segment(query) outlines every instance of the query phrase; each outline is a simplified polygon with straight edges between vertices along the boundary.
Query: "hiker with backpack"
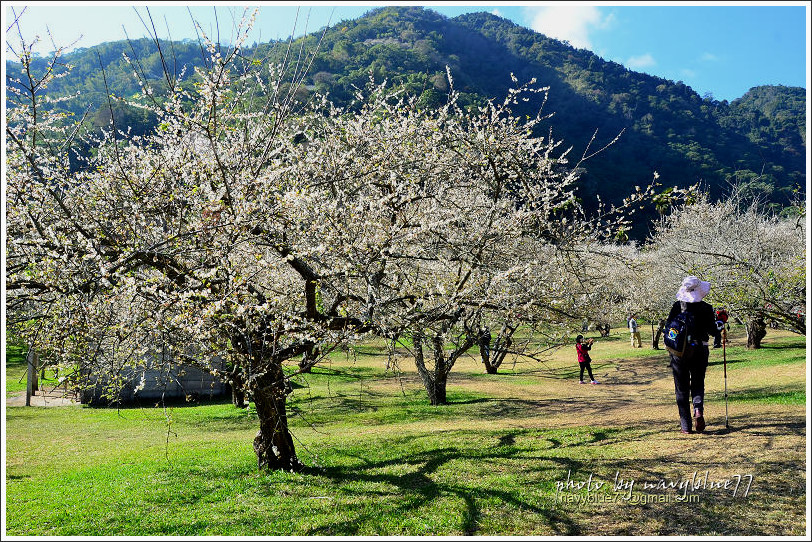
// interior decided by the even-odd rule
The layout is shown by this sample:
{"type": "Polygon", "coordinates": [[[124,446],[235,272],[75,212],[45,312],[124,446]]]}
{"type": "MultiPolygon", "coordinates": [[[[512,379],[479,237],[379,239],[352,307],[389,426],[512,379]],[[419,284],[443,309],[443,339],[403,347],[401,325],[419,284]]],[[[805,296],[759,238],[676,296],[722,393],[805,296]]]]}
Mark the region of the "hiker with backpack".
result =
{"type": "Polygon", "coordinates": [[[670,355],[670,364],[674,378],[676,399],[682,433],[693,433],[691,414],[692,406],[696,433],[702,433],[705,428],[703,397],[705,373],[708,365],[709,351],[708,345],[710,336],[716,337],[720,333],[712,306],[702,299],[710,292],[710,283],[693,276],[684,277],[676,296],[676,300],[668,316],[664,334],[664,343],[670,355]]]}

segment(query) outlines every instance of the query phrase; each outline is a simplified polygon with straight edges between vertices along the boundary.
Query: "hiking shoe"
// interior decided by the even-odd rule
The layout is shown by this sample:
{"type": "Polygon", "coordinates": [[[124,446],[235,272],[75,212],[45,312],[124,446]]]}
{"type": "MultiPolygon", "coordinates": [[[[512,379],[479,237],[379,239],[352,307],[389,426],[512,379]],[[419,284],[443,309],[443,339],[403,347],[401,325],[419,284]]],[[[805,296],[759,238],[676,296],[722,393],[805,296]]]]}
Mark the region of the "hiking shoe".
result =
{"type": "Polygon", "coordinates": [[[706,426],[704,418],[697,410],[694,414],[695,420],[695,428],[697,433],[702,433],[706,426]]]}
{"type": "Polygon", "coordinates": [[[593,380],[592,379],[591,384],[599,384],[599,382],[595,380],[593,380]]]}
{"type": "Polygon", "coordinates": [[[686,434],[692,434],[693,432],[694,431],[683,429],[681,427],[681,433],[686,434]]]}
{"type": "Polygon", "coordinates": [[[580,383],[578,384],[584,384],[586,383],[582,380],[578,382],[580,383]]]}

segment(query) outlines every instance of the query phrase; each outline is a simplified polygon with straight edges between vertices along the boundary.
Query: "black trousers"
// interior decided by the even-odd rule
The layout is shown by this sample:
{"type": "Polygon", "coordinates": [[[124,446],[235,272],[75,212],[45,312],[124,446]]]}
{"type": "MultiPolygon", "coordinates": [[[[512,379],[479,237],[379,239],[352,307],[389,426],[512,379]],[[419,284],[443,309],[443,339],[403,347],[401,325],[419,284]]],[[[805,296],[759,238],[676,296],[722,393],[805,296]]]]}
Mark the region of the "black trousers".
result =
{"type": "Polygon", "coordinates": [[[682,430],[692,430],[692,407],[702,415],[704,410],[703,405],[705,376],[708,364],[709,353],[708,346],[701,345],[695,347],[691,347],[691,351],[686,353],[682,358],[677,358],[671,355],[671,366],[674,378],[676,399],[680,420],[682,430]]]}
{"type": "Polygon", "coordinates": [[[592,374],[591,366],[590,362],[586,362],[584,363],[579,363],[580,367],[580,380],[583,381],[584,372],[585,368],[588,372],[590,379],[590,380],[594,381],[593,372],[592,374]]]}

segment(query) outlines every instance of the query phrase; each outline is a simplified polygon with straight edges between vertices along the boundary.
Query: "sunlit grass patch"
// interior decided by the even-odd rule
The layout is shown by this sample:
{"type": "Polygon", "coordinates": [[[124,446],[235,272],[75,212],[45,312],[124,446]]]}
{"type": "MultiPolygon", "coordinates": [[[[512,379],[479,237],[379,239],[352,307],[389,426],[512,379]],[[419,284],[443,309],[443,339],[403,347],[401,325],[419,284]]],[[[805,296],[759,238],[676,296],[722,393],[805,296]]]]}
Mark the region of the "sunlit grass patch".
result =
{"type": "Polygon", "coordinates": [[[777,390],[769,388],[758,388],[754,389],[748,389],[729,394],[729,401],[743,402],[770,403],[788,405],[805,405],[806,401],[806,397],[805,390],[801,389],[787,391],[779,389],[777,390]]]}
{"type": "Polygon", "coordinates": [[[6,396],[13,393],[26,390],[26,381],[25,377],[26,371],[25,350],[22,345],[8,343],[6,350],[6,364],[5,368],[6,396]]]}
{"type": "MultiPolygon", "coordinates": [[[[543,362],[524,360],[489,376],[474,355],[462,358],[448,379],[448,405],[430,406],[421,383],[406,357],[400,360],[399,370],[386,371],[386,354],[337,357],[301,376],[289,400],[290,422],[298,454],[307,467],[300,473],[258,473],[252,443],[258,424],[254,408],[236,409],[227,400],[111,409],[76,406],[55,408],[7,408],[7,518],[9,534],[44,536],[146,536],[437,535],[766,535],[803,534],[805,527],[805,369],[796,359],[804,341],[775,334],[777,348],[748,351],[733,343],[734,361],[729,367],[729,429],[725,425],[721,352],[714,350],[706,384],[708,428],[705,435],[682,435],[678,430],[671,375],[661,353],[645,347],[633,353],[624,339],[603,344],[605,357],[593,365],[607,377],[599,386],[577,385],[577,365],[568,350],[560,349],[543,362]],[[753,473],[753,490],[746,500],[708,489],[691,505],[617,502],[580,505],[558,501],[557,481],[594,479],[607,483],[597,493],[609,497],[615,475],[639,481],[679,479],[707,471],[716,478],[753,473]]],[[[574,497],[586,497],[587,490],[569,488],[574,497]]]]}

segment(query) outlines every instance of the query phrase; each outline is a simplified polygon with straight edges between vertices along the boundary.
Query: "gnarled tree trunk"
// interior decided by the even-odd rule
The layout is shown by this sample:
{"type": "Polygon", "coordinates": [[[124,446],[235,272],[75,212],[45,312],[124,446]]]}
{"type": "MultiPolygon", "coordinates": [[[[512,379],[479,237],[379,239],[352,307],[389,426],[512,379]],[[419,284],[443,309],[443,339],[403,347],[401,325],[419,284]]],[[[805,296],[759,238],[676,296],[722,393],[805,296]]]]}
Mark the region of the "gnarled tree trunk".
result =
{"type": "Polygon", "coordinates": [[[292,437],[288,429],[286,410],[286,399],[291,390],[287,384],[280,363],[272,361],[266,363],[264,372],[252,375],[249,386],[260,423],[260,428],[254,440],[253,446],[258,460],[259,469],[280,470],[298,470],[302,465],[297,458],[292,437]]]}
{"type": "Polygon", "coordinates": [[[424,379],[424,385],[426,385],[427,394],[431,405],[435,406],[447,404],[447,375],[440,378],[432,379],[429,386],[424,379]]]}
{"type": "Polygon", "coordinates": [[[439,368],[435,366],[435,370],[431,371],[426,367],[425,363],[423,347],[423,336],[416,332],[413,337],[413,342],[415,362],[417,370],[426,390],[431,405],[437,405],[446,404],[447,400],[446,395],[446,387],[447,373],[443,373],[439,368]]]}
{"type": "Polygon", "coordinates": [[[757,349],[761,348],[761,341],[766,335],[766,325],[763,316],[760,315],[748,321],[746,325],[747,335],[747,348],[752,349],[757,349]]]}
{"type": "Polygon", "coordinates": [[[479,334],[477,338],[480,350],[480,355],[487,374],[497,374],[499,368],[506,357],[512,342],[512,336],[517,328],[505,325],[501,329],[496,341],[492,348],[490,344],[491,340],[491,333],[487,330],[479,334]]]}
{"type": "Polygon", "coordinates": [[[232,338],[232,345],[241,358],[234,364],[245,369],[247,380],[243,387],[249,394],[259,419],[259,430],[254,439],[253,446],[260,470],[298,470],[303,466],[298,459],[292,437],[289,431],[286,408],[287,397],[292,391],[283,371],[282,363],[295,355],[303,353],[306,346],[300,343],[284,348],[273,342],[274,335],[266,332],[240,334],[232,338]]]}
{"type": "Polygon", "coordinates": [[[434,356],[434,369],[430,370],[426,368],[423,349],[423,336],[417,332],[413,337],[415,361],[417,369],[428,395],[430,404],[435,405],[447,404],[446,388],[448,375],[459,356],[471,348],[474,344],[474,338],[470,335],[453,351],[446,356],[444,346],[444,341],[442,335],[435,335],[432,339],[432,348],[434,356]]]}

